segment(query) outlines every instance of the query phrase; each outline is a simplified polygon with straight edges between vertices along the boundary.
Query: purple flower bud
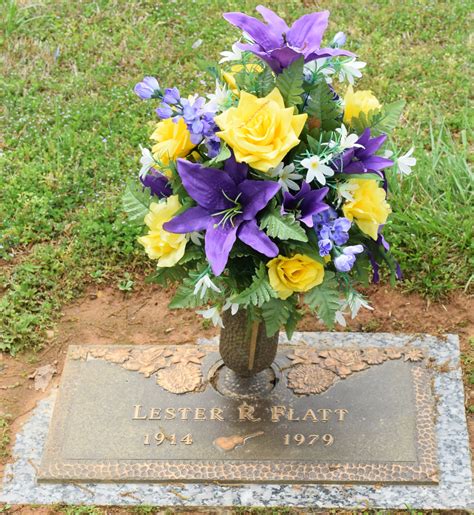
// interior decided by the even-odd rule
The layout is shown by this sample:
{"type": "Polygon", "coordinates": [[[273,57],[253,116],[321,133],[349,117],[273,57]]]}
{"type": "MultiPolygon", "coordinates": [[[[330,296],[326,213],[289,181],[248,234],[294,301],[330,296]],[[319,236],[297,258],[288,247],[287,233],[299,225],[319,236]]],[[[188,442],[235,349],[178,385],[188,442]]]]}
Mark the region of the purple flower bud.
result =
{"type": "Polygon", "coordinates": [[[211,159],[212,158],[216,157],[219,153],[220,149],[220,139],[217,137],[212,137],[208,139],[207,139],[205,143],[208,151],[208,155],[211,159]]]}
{"type": "Polygon", "coordinates": [[[355,256],[351,254],[350,255],[342,254],[341,254],[334,259],[334,264],[336,269],[341,272],[349,272],[352,268],[356,260],[355,256]]]}
{"type": "Polygon", "coordinates": [[[164,97],[163,98],[164,102],[168,103],[169,104],[175,104],[179,102],[180,100],[180,95],[179,90],[175,87],[171,88],[169,88],[165,89],[164,97]]]}
{"type": "Polygon", "coordinates": [[[204,127],[204,125],[201,120],[197,119],[198,120],[193,121],[191,128],[192,132],[196,134],[202,134],[204,127]]]}
{"type": "Polygon", "coordinates": [[[319,234],[319,238],[323,240],[330,239],[331,237],[331,229],[329,225],[327,224],[320,226],[319,234]]]}
{"type": "Polygon", "coordinates": [[[160,118],[165,119],[169,118],[173,115],[173,111],[170,106],[164,103],[162,103],[159,108],[156,109],[156,113],[160,118]]]}
{"type": "Polygon", "coordinates": [[[360,244],[359,245],[355,245],[346,247],[343,249],[343,253],[346,255],[353,255],[361,253],[364,251],[364,247],[360,244]]]}
{"type": "Polygon", "coordinates": [[[335,47],[342,47],[346,42],[346,36],[344,32],[338,32],[334,37],[332,41],[331,45],[335,47]]]}
{"type": "Polygon", "coordinates": [[[171,188],[169,184],[168,178],[163,175],[153,168],[151,168],[148,174],[140,177],[140,180],[144,187],[149,188],[152,194],[160,198],[164,198],[169,196],[173,193],[171,188]]]}
{"type": "Polygon", "coordinates": [[[336,231],[347,232],[350,230],[352,224],[351,221],[344,217],[340,217],[334,221],[333,229],[336,231]]]}
{"type": "Polygon", "coordinates": [[[188,123],[192,123],[197,117],[197,113],[194,107],[189,105],[185,105],[183,108],[183,116],[184,120],[188,123]]]}
{"type": "Polygon", "coordinates": [[[331,250],[333,246],[331,240],[329,239],[323,239],[318,241],[319,253],[322,257],[329,255],[331,250]]]}
{"type": "Polygon", "coordinates": [[[332,238],[335,244],[341,246],[339,245],[344,245],[348,240],[350,235],[346,232],[335,230],[333,232],[332,238]]]}
{"type": "Polygon", "coordinates": [[[191,133],[190,138],[191,142],[196,145],[200,143],[202,139],[202,135],[200,134],[191,133]]]}
{"type": "Polygon", "coordinates": [[[159,83],[155,78],[150,76],[146,76],[141,82],[137,83],[134,88],[134,92],[143,100],[152,98],[155,92],[155,91],[159,91],[159,83]]]}

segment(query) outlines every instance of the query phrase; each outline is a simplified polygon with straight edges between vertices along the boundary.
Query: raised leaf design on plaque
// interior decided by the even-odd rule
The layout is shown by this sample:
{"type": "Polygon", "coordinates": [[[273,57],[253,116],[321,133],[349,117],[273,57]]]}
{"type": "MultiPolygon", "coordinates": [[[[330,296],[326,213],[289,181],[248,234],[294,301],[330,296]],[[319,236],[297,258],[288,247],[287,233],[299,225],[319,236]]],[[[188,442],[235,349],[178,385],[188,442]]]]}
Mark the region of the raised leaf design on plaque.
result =
{"type": "Polygon", "coordinates": [[[166,390],[172,393],[180,394],[195,391],[202,385],[201,363],[205,353],[197,348],[186,346],[169,348],[156,346],[150,347],[146,346],[128,347],[117,346],[116,348],[99,346],[95,347],[75,347],[71,352],[71,358],[77,360],[102,359],[118,365],[128,370],[141,373],[148,377],[157,373],[156,382],[166,390]]]}
{"type": "Polygon", "coordinates": [[[353,374],[366,369],[374,365],[379,365],[388,360],[404,358],[404,361],[421,361],[424,357],[423,351],[414,347],[394,348],[382,348],[368,347],[360,349],[350,348],[315,350],[317,349],[296,349],[286,355],[292,362],[291,368],[288,374],[288,385],[296,393],[305,395],[322,393],[339,380],[343,380],[353,374]]]}
{"type": "Polygon", "coordinates": [[[305,349],[297,348],[292,353],[288,354],[288,358],[292,360],[293,364],[316,364],[321,362],[322,360],[317,350],[312,348],[305,349]]]}
{"type": "Polygon", "coordinates": [[[180,394],[192,392],[198,389],[202,383],[201,366],[192,364],[185,365],[181,363],[178,363],[162,369],[157,372],[157,384],[171,393],[180,394]]]}
{"type": "Polygon", "coordinates": [[[150,348],[145,350],[137,349],[133,349],[130,354],[126,362],[123,363],[123,367],[128,370],[137,371],[144,374],[146,378],[153,374],[153,373],[162,368],[167,366],[167,358],[171,356],[172,352],[165,348],[150,348]]]}
{"type": "Polygon", "coordinates": [[[330,370],[324,369],[317,365],[297,365],[288,372],[288,385],[296,393],[305,395],[322,393],[335,383],[337,379],[337,375],[330,370]]]}
{"type": "Polygon", "coordinates": [[[362,359],[370,365],[377,365],[382,363],[388,359],[388,357],[384,351],[380,349],[370,348],[362,350],[362,359]]]}
{"type": "Polygon", "coordinates": [[[174,352],[171,359],[171,363],[175,364],[180,363],[184,365],[193,364],[200,365],[203,357],[205,356],[205,353],[195,348],[184,347],[182,348],[178,348],[176,352],[174,352]]]}
{"type": "Polygon", "coordinates": [[[407,349],[404,353],[404,361],[418,361],[422,360],[424,356],[422,351],[420,349],[414,348],[409,348],[411,349],[407,349]]]}

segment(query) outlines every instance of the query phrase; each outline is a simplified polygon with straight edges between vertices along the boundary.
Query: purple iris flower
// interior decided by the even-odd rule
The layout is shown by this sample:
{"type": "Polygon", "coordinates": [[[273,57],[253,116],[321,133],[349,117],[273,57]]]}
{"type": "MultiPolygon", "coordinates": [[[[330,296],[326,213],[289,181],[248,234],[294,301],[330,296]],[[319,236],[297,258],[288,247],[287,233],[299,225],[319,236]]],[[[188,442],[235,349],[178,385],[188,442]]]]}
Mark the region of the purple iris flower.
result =
{"type": "Polygon", "coordinates": [[[283,201],[281,209],[281,214],[283,215],[290,211],[297,211],[297,218],[308,227],[313,227],[313,216],[326,210],[330,207],[322,201],[330,189],[326,187],[316,190],[312,190],[309,184],[304,181],[299,192],[294,195],[289,192],[283,192],[283,201]]]}
{"type": "Polygon", "coordinates": [[[336,166],[340,165],[340,171],[347,174],[352,174],[375,173],[384,179],[386,178],[381,170],[393,165],[393,161],[383,157],[375,155],[379,148],[383,145],[386,140],[387,136],[383,135],[374,138],[370,138],[370,128],[366,128],[356,143],[363,147],[354,147],[347,150],[343,153],[340,164],[336,162],[336,166]]]}
{"type": "Polygon", "coordinates": [[[177,160],[177,169],[186,190],[191,197],[199,205],[190,208],[163,225],[164,229],[173,233],[186,233],[205,230],[205,252],[213,272],[217,276],[222,273],[227,263],[230,252],[237,238],[255,250],[269,257],[275,257],[278,253],[278,247],[258,226],[256,216],[278,192],[280,185],[273,181],[260,181],[247,179],[247,165],[237,163],[233,157],[225,161],[224,170],[203,167],[202,165],[182,159],[177,160]]]}
{"type": "Polygon", "coordinates": [[[355,263],[356,259],[356,254],[363,253],[364,249],[362,245],[352,245],[344,248],[341,254],[334,259],[334,264],[336,269],[341,272],[346,272],[350,271],[355,263]]]}
{"type": "Polygon", "coordinates": [[[172,190],[169,184],[168,178],[153,168],[150,168],[148,173],[140,177],[140,181],[144,187],[149,188],[152,194],[160,198],[164,198],[172,195],[172,190]]]}
{"type": "Polygon", "coordinates": [[[142,100],[149,99],[155,96],[155,91],[157,95],[159,92],[159,84],[155,77],[147,76],[140,82],[135,85],[134,91],[142,100]]]}
{"type": "Polygon", "coordinates": [[[250,44],[239,44],[240,48],[245,51],[250,51],[268,63],[275,73],[279,73],[285,68],[298,59],[303,56],[305,63],[324,57],[344,55],[353,57],[353,53],[335,48],[320,48],[323,35],[328,25],[329,11],[317,12],[305,15],[295,21],[290,29],[283,19],[271,10],[260,5],[256,9],[267,23],[242,13],[236,12],[224,13],[224,18],[230,23],[249,34],[254,42],[250,44]]]}

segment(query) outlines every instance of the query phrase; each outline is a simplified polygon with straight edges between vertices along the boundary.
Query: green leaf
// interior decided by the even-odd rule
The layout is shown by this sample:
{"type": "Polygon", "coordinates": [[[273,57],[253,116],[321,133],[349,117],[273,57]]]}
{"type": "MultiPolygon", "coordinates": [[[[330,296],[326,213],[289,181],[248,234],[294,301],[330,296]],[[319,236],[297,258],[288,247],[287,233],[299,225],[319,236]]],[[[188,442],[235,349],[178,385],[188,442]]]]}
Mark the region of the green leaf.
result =
{"type": "Polygon", "coordinates": [[[305,294],[304,299],[311,310],[316,310],[318,316],[328,327],[332,328],[334,325],[336,311],[340,308],[339,299],[339,295],[338,284],[334,273],[326,270],[323,283],[321,285],[317,286],[305,294]]]}
{"type": "Polygon", "coordinates": [[[264,214],[261,220],[260,227],[261,229],[265,229],[268,236],[285,240],[291,239],[293,240],[305,242],[308,240],[305,230],[301,226],[293,214],[282,215],[278,209],[271,209],[264,214]]]}
{"type": "Polygon", "coordinates": [[[301,319],[303,316],[300,311],[296,309],[296,306],[295,309],[290,310],[290,315],[286,323],[285,324],[285,329],[287,337],[290,340],[292,337],[296,328],[297,324],[301,319]]]}
{"type": "Polygon", "coordinates": [[[339,104],[334,98],[334,94],[333,93],[325,81],[317,84],[311,91],[305,110],[309,116],[316,119],[318,131],[330,131],[340,127],[340,115],[341,113],[339,104]]]}
{"type": "Polygon", "coordinates": [[[272,298],[276,297],[276,294],[269,284],[266,267],[262,262],[252,278],[252,282],[249,287],[245,289],[239,294],[232,299],[232,302],[246,306],[250,304],[256,306],[261,306],[272,298]]]}
{"type": "Polygon", "coordinates": [[[144,217],[148,214],[151,201],[151,195],[148,189],[134,182],[130,181],[127,184],[125,191],[122,197],[122,205],[124,210],[127,214],[130,222],[144,224],[144,217]]]}
{"type": "MultiPolygon", "coordinates": [[[[194,290],[196,281],[196,277],[192,277],[190,273],[190,276],[186,277],[178,288],[172,300],[169,304],[169,309],[182,308],[194,308],[205,303],[205,299],[201,300],[198,296],[194,294],[194,290]]],[[[194,273],[193,275],[199,275],[194,273]]]]}
{"type": "Polygon", "coordinates": [[[304,59],[300,58],[282,71],[276,78],[276,86],[279,90],[287,107],[298,105],[302,103],[302,96],[304,92],[303,85],[303,73],[304,59]]]}
{"type": "Polygon", "coordinates": [[[226,144],[222,142],[221,145],[218,155],[216,156],[212,159],[202,164],[204,165],[202,166],[211,167],[215,165],[228,159],[231,155],[231,154],[230,150],[226,144]]]}
{"type": "Polygon", "coordinates": [[[204,257],[203,247],[198,246],[193,244],[189,241],[188,242],[184,256],[179,260],[178,265],[182,265],[186,263],[200,259],[204,257]]]}
{"type": "Polygon", "coordinates": [[[398,123],[402,113],[405,106],[405,102],[403,99],[384,106],[382,112],[381,116],[377,121],[371,128],[371,135],[374,136],[381,134],[386,134],[392,131],[396,127],[398,123]]]}
{"type": "Polygon", "coordinates": [[[273,298],[262,305],[262,316],[265,323],[267,336],[270,337],[280,330],[287,322],[291,314],[291,304],[279,298],[273,298]]]}

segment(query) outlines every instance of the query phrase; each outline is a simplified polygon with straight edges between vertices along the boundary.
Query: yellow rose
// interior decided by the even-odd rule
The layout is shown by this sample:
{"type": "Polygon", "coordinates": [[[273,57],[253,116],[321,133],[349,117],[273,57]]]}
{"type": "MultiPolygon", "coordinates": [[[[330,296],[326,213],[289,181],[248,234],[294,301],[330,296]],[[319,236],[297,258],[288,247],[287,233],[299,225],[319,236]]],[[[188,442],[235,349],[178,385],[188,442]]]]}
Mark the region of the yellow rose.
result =
{"type": "Polygon", "coordinates": [[[181,117],[178,122],[174,123],[171,118],[159,122],[150,138],[158,142],[152,146],[153,157],[167,167],[170,161],[174,161],[180,157],[186,157],[195,146],[191,141],[189,131],[184,121],[181,117]]]}
{"type": "Polygon", "coordinates": [[[372,239],[377,240],[379,226],[386,223],[388,216],[391,212],[390,206],[386,201],[386,193],[384,189],[378,186],[378,181],[371,179],[352,179],[348,181],[351,186],[353,201],[346,201],[343,207],[344,216],[350,220],[354,220],[362,232],[370,236],[372,239]]]}
{"type": "MultiPolygon", "coordinates": [[[[244,64],[236,64],[231,67],[229,72],[224,72],[223,77],[230,89],[234,94],[238,96],[240,94],[235,77],[235,75],[242,71],[244,68],[244,64]]],[[[260,73],[264,70],[259,64],[253,63],[249,63],[245,65],[245,70],[248,72],[253,72],[260,73]]]]}
{"type": "Polygon", "coordinates": [[[296,254],[291,257],[278,256],[267,263],[270,284],[281,299],[286,299],[294,292],[305,292],[322,283],[324,276],[324,268],[322,264],[305,255],[300,254],[296,254]]]}
{"type": "Polygon", "coordinates": [[[167,198],[166,202],[155,203],[151,203],[149,213],[146,215],[144,220],[149,229],[148,235],[137,238],[139,242],[143,245],[150,259],[158,259],[157,267],[172,267],[183,257],[187,241],[185,234],[173,234],[163,229],[163,224],[171,220],[178,210],[182,207],[176,194],[167,198]]]}
{"type": "Polygon", "coordinates": [[[344,97],[344,115],[343,119],[344,123],[350,125],[352,118],[356,118],[359,117],[360,113],[364,113],[369,118],[370,114],[379,110],[382,106],[372,92],[368,90],[354,92],[351,84],[347,90],[344,97]]]}
{"type": "Polygon", "coordinates": [[[217,124],[222,131],[216,134],[229,145],[233,150],[237,161],[247,163],[256,169],[265,172],[277,166],[288,152],[299,143],[299,136],[306,120],[307,114],[294,115],[294,107],[285,108],[284,101],[279,91],[276,87],[270,94],[263,98],[259,98],[242,90],[238,106],[230,108],[215,118],[217,124]]]}

